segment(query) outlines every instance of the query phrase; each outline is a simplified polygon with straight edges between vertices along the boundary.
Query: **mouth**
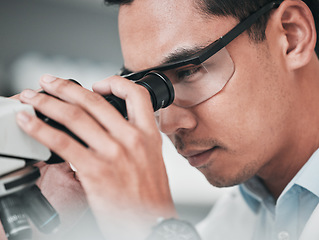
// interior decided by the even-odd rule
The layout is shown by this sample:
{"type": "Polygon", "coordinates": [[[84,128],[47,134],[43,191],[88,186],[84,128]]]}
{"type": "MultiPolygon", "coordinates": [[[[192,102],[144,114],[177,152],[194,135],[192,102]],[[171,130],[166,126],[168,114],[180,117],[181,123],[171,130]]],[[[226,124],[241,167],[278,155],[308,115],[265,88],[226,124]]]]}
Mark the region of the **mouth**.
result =
{"type": "Polygon", "coordinates": [[[182,154],[188,161],[189,162],[191,166],[198,168],[208,163],[210,159],[212,154],[219,148],[217,146],[210,149],[202,151],[196,151],[190,152],[186,154],[182,154]]]}

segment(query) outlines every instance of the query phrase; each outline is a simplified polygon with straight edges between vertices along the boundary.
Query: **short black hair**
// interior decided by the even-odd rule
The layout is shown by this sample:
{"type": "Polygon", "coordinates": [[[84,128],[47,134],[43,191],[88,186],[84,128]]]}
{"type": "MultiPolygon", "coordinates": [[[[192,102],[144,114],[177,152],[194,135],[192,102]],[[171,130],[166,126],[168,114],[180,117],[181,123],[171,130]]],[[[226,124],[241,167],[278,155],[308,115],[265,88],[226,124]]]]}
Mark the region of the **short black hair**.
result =
{"type": "MultiPolygon", "coordinates": [[[[264,5],[273,0],[194,0],[197,6],[203,13],[207,15],[224,16],[232,16],[240,21],[244,19],[264,5]]],[[[265,32],[270,13],[268,13],[261,17],[251,28],[247,30],[250,38],[256,42],[259,42],[265,40],[265,32]]],[[[317,36],[319,31],[319,0],[303,0],[308,6],[312,12],[315,21],[317,36]]],[[[109,5],[115,4],[122,5],[130,4],[135,0],[105,0],[105,3],[109,5]]],[[[318,57],[319,55],[319,42],[317,38],[316,48],[315,49],[318,57]]]]}
{"type": "Polygon", "coordinates": [[[123,5],[128,4],[134,1],[135,0],[105,0],[104,2],[109,5],[117,4],[119,5],[123,5]]]}

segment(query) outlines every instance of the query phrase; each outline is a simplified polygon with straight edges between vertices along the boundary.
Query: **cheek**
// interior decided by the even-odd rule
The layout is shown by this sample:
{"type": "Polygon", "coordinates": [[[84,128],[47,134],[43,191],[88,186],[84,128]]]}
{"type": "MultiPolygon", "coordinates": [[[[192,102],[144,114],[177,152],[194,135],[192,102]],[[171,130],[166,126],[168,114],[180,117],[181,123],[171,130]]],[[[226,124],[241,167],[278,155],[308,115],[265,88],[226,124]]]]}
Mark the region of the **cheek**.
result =
{"type": "Polygon", "coordinates": [[[216,154],[207,168],[199,169],[206,177],[210,183],[216,186],[231,186],[242,182],[250,178],[258,172],[270,161],[278,157],[288,142],[288,134],[285,129],[285,126],[281,126],[283,115],[276,114],[275,106],[269,101],[262,101],[256,102],[238,98],[236,102],[216,99],[214,106],[207,111],[204,118],[201,119],[203,128],[202,131],[210,138],[216,139],[223,144],[226,150],[221,150],[216,154]],[[218,107],[219,103],[223,103],[223,107],[218,107]],[[267,108],[270,104],[275,109],[267,108]],[[283,134],[287,135],[283,140],[283,134]]]}
{"type": "Polygon", "coordinates": [[[284,144],[282,140],[282,136],[287,134],[287,127],[283,123],[289,119],[289,115],[291,111],[291,106],[288,88],[285,83],[279,82],[279,78],[275,66],[268,66],[265,69],[264,63],[256,63],[250,62],[250,67],[247,69],[247,63],[239,69],[221,92],[201,106],[206,112],[202,121],[205,128],[215,135],[214,137],[218,139],[222,142],[238,156],[249,159],[252,158],[268,158],[277,151],[280,144],[284,144]],[[268,71],[263,70],[268,69],[268,71]]]}

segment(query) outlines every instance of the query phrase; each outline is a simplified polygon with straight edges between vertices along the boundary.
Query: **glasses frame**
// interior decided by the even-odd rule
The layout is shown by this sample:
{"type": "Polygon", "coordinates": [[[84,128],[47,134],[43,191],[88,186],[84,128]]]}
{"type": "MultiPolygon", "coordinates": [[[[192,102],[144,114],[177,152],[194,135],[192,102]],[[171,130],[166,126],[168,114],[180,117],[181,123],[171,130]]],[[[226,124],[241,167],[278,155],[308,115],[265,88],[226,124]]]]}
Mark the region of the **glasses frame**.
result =
{"type": "Polygon", "coordinates": [[[279,7],[283,0],[278,1],[273,1],[265,5],[242,21],[227,33],[206,47],[194,54],[183,60],[177,61],[172,63],[164,64],[151,68],[146,69],[138,72],[128,73],[124,71],[118,75],[131,80],[139,80],[147,73],[154,70],[159,71],[164,71],[188,65],[199,65],[215,54],[219,51],[226,46],[238,36],[253,25],[261,16],[273,9],[279,7]]]}

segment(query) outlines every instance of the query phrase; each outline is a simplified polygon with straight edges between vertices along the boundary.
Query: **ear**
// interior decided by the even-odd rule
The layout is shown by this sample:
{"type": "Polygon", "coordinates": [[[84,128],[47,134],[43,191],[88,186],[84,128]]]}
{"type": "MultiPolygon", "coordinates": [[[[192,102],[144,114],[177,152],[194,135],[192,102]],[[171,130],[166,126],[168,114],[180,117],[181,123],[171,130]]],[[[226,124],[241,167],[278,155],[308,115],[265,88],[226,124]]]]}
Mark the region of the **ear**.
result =
{"type": "Polygon", "coordinates": [[[282,52],[284,55],[286,66],[289,70],[295,70],[304,66],[308,64],[314,53],[316,42],[317,35],[314,20],[311,12],[307,5],[303,1],[299,0],[284,0],[281,4],[277,10],[276,10],[271,19],[277,23],[277,28],[279,36],[279,41],[282,48],[282,52]]]}

